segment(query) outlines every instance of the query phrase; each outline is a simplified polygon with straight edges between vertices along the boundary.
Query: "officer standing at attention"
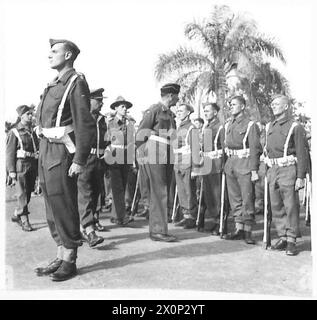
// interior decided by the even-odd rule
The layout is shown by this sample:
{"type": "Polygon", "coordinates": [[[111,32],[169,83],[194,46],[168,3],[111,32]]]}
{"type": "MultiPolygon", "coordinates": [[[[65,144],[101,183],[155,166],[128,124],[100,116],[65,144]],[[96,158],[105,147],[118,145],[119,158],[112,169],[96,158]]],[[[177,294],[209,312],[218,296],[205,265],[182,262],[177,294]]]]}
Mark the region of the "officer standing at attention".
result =
{"type": "Polygon", "coordinates": [[[298,233],[299,223],[299,203],[298,190],[304,187],[304,178],[306,174],[308,161],[308,154],[307,143],[303,126],[294,120],[290,115],[289,100],[285,95],[277,95],[272,99],[271,106],[275,119],[266,125],[266,140],[265,153],[268,155],[265,161],[268,167],[267,176],[273,220],[276,228],[279,239],[272,249],[279,250],[286,250],[286,254],[292,256],[297,254],[296,245],[296,238],[298,233]]]}
{"type": "Polygon", "coordinates": [[[105,158],[106,163],[109,165],[110,175],[110,180],[112,192],[112,215],[111,222],[120,226],[126,225],[131,221],[126,210],[125,203],[125,193],[127,185],[129,171],[134,159],[134,139],[135,132],[133,122],[130,122],[127,117],[127,110],[133,106],[132,103],[119,96],[109,107],[117,113],[108,122],[108,129],[106,135],[107,147],[105,158]]]}
{"type": "Polygon", "coordinates": [[[80,220],[83,230],[82,232],[84,237],[88,242],[89,246],[93,247],[103,242],[105,238],[98,236],[95,232],[95,228],[99,231],[107,231],[109,230],[99,224],[99,213],[97,210],[98,201],[102,187],[105,162],[104,162],[103,158],[105,150],[105,143],[104,138],[106,131],[106,127],[105,118],[99,113],[103,104],[103,94],[104,89],[101,88],[90,92],[90,111],[96,122],[97,131],[96,138],[92,145],[92,147],[83,172],[79,174],[77,183],[78,187],[78,208],[80,216],[80,220]]]}
{"type": "Polygon", "coordinates": [[[245,112],[246,102],[242,96],[236,96],[231,99],[230,106],[230,110],[232,117],[230,121],[225,124],[225,143],[226,153],[228,157],[224,168],[226,176],[229,200],[235,221],[235,226],[236,230],[234,233],[225,235],[227,240],[239,240],[244,239],[247,244],[255,244],[255,242],[251,237],[252,226],[255,222],[254,193],[254,189],[253,182],[258,181],[258,176],[259,160],[261,152],[260,135],[259,129],[256,123],[250,120],[245,112]]]}
{"type": "Polygon", "coordinates": [[[144,152],[147,159],[144,164],[150,187],[150,207],[149,224],[150,238],[154,241],[163,241],[167,242],[176,241],[176,237],[168,234],[168,204],[173,202],[173,200],[169,201],[170,188],[173,172],[173,165],[170,158],[171,154],[170,137],[168,131],[176,128],[174,116],[170,108],[178,103],[179,97],[180,85],[171,83],[164,85],[161,89],[161,101],[153,105],[145,112],[137,132],[136,143],[137,147],[146,142],[144,152]]]}
{"type": "Polygon", "coordinates": [[[180,122],[177,128],[175,143],[174,144],[174,153],[175,157],[174,162],[174,167],[175,177],[179,201],[182,215],[182,219],[174,225],[177,226],[181,226],[185,229],[195,228],[197,215],[197,204],[195,180],[191,178],[192,166],[192,131],[195,127],[190,120],[190,114],[194,112],[193,106],[181,103],[177,108],[177,117],[180,122]]]}
{"type": "Polygon", "coordinates": [[[37,173],[38,141],[36,135],[32,128],[33,109],[25,105],[17,107],[17,112],[21,120],[17,125],[16,128],[12,128],[8,133],[6,145],[6,160],[7,170],[12,181],[12,185],[16,185],[17,199],[17,206],[11,220],[18,223],[22,228],[23,231],[32,231],[33,229],[29,222],[28,215],[30,214],[28,210],[28,205],[30,201],[32,190],[33,192],[37,173]]]}
{"type": "Polygon", "coordinates": [[[58,71],[58,76],[48,85],[43,94],[38,110],[37,117],[39,128],[39,134],[42,138],[40,142],[39,157],[39,178],[45,202],[47,220],[50,232],[57,245],[57,258],[47,266],[35,269],[36,275],[41,276],[50,274],[52,281],[61,281],[66,280],[76,275],[77,271],[76,267],[77,249],[81,244],[80,225],[77,197],[77,175],[83,172],[88,157],[96,134],[96,124],[90,113],[90,94],[88,85],[83,75],[77,73],[72,66],[80,50],[74,43],[67,40],[56,40],[50,39],[51,50],[49,56],[50,67],[58,71]]]}
{"type": "Polygon", "coordinates": [[[209,170],[203,177],[203,182],[204,200],[207,208],[206,209],[204,220],[204,231],[211,232],[212,235],[219,235],[219,230],[221,203],[221,186],[222,182],[221,173],[223,169],[224,163],[224,128],[221,124],[217,116],[220,109],[216,103],[210,103],[208,102],[203,105],[204,114],[206,122],[203,131],[204,167],[209,170]]]}

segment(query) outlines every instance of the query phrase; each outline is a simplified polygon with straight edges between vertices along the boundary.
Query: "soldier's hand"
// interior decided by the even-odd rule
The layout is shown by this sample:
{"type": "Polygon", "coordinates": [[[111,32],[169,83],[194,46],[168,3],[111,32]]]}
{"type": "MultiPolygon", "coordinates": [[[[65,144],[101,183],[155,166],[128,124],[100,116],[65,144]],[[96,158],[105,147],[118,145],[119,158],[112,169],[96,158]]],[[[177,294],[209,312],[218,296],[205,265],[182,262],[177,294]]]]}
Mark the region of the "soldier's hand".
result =
{"type": "Polygon", "coordinates": [[[8,185],[12,187],[13,186],[16,184],[17,180],[16,178],[17,176],[15,172],[10,172],[9,174],[9,178],[8,185]]]}
{"type": "Polygon", "coordinates": [[[255,171],[251,171],[251,181],[254,182],[258,181],[259,179],[258,173],[255,171]]]}
{"type": "Polygon", "coordinates": [[[304,188],[305,184],[305,182],[303,178],[297,178],[295,184],[295,191],[297,191],[303,188],[304,188]]]}
{"type": "Polygon", "coordinates": [[[198,173],[193,171],[191,171],[191,179],[195,179],[198,175],[198,173]]]}
{"type": "Polygon", "coordinates": [[[73,162],[69,169],[68,174],[71,177],[73,177],[83,172],[84,170],[84,166],[74,163],[73,162]]]}

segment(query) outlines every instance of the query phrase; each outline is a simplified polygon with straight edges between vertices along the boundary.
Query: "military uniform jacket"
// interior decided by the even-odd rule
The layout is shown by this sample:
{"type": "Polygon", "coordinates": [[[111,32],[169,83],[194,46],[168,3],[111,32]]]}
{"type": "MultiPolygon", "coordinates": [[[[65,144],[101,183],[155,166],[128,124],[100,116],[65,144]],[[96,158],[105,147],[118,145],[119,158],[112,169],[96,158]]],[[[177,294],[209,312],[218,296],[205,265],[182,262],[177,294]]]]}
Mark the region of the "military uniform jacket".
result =
{"type": "Polygon", "coordinates": [[[108,124],[107,132],[105,136],[105,143],[108,148],[111,152],[113,157],[120,157],[120,163],[116,164],[127,164],[132,165],[134,158],[134,149],[135,133],[134,124],[126,118],[121,119],[116,116],[109,119],[108,124]],[[122,160],[120,156],[121,156],[122,154],[122,160]]]}
{"type": "Polygon", "coordinates": [[[191,132],[194,127],[190,119],[187,119],[181,122],[178,127],[176,132],[177,136],[173,143],[173,147],[175,152],[174,165],[174,169],[179,170],[185,170],[191,168],[192,164],[192,136],[191,132]],[[182,150],[181,152],[176,152],[176,150],[182,150]]]}
{"type": "MultiPolygon", "coordinates": [[[[60,126],[64,126],[72,124],[74,128],[74,131],[70,133],[70,137],[73,139],[76,146],[76,151],[73,160],[73,162],[80,165],[84,165],[91,150],[91,143],[95,140],[96,128],[96,124],[90,112],[90,93],[87,82],[81,74],[73,83],[66,100],[64,109],[62,114],[60,126]]],[[[72,76],[76,74],[75,69],[69,69],[60,79],[56,78],[53,82],[50,83],[44,91],[37,113],[37,121],[39,126],[43,128],[50,128],[55,127],[56,124],[57,112],[64,93],[72,76]]]]}
{"type": "Polygon", "coordinates": [[[224,128],[221,124],[218,117],[207,123],[203,130],[203,152],[208,152],[217,150],[222,152],[222,157],[214,159],[208,158],[206,155],[204,158],[204,162],[208,161],[212,161],[211,170],[211,174],[219,173],[223,170],[225,156],[224,153],[224,143],[225,135],[224,128]],[[216,137],[218,139],[215,141],[216,137]],[[217,136],[218,133],[218,138],[217,136]]]}
{"type": "Polygon", "coordinates": [[[145,142],[146,144],[144,154],[145,156],[152,156],[149,153],[155,152],[154,156],[156,156],[156,159],[161,163],[166,163],[168,155],[170,151],[170,145],[161,143],[156,141],[152,141],[148,139],[151,135],[155,135],[164,139],[170,140],[171,139],[169,130],[176,129],[176,125],[173,112],[170,109],[160,102],[151,106],[149,109],[145,111],[144,116],[139,126],[136,137],[136,144],[137,148],[145,142]]]}
{"type": "Polygon", "coordinates": [[[106,139],[107,125],[104,116],[100,115],[97,116],[93,115],[94,120],[95,118],[96,124],[96,131],[97,129],[96,138],[92,144],[92,148],[97,148],[97,140],[99,140],[98,142],[99,142],[98,148],[102,150],[105,150],[106,146],[106,139]]]}
{"type": "MultiPolygon", "coordinates": [[[[251,120],[242,112],[236,117],[230,120],[226,125],[225,147],[235,150],[239,150],[243,149],[243,140],[247,132],[248,125],[251,120]]],[[[246,148],[250,149],[249,161],[246,162],[248,167],[243,169],[254,171],[258,171],[259,165],[259,157],[262,152],[262,148],[260,142],[260,132],[258,127],[255,121],[250,128],[247,138],[246,144],[246,148]]]]}
{"type": "MultiPolygon", "coordinates": [[[[6,164],[8,172],[17,172],[16,164],[17,158],[17,150],[21,149],[20,143],[19,143],[18,139],[11,129],[8,133],[6,143],[6,164]]],[[[38,149],[38,140],[36,135],[34,131],[30,130],[30,128],[25,126],[18,122],[16,128],[22,141],[23,146],[23,150],[29,152],[36,153],[38,149]],[[35,150],[33,145],[34,140],[35,146],[35,150]],[[34,138],[32,142],[32,137],[34,138]]],[[[31,160],[34,158],[28,158],[28,157],[24,160],[31,160]]]]}
{"type": "MultiPolygon", "coordinates": [[[[284,149],[284,145],[290,129],[295,120],[290,117],[286,117],[278,121],[276,120],[269,124],[267,135],[267,142],[266,146],[267,156],[270,158],[279,158],[283,157],[284,149]]],[[[304,178],[307,170],[308,160],[308,154],[307,143],[305,134],[305,130],[302,125],[298,123],[295,127],[291,136],[289,142],[287,150],[287,155],[293,155],[297,157],[297,178],[304,178]]]]}

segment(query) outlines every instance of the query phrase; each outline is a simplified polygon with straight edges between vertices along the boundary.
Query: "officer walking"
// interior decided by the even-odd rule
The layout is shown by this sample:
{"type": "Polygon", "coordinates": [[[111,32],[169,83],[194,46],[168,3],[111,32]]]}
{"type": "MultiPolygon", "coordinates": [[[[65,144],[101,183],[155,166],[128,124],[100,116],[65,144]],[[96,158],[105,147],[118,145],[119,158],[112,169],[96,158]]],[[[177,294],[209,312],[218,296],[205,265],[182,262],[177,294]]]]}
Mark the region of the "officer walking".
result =
{"type": "Polygon", "coordinates": [[[37,276],[50,275],[52,281],[64,281],[76,275],[77,271],[76,267],[77,249],[81,244],[80,225],[77,197],[77,175],[83,172],[96,132],[96,124],[90,113],[90,94],[88,85],[83,75],[77,73],[73,67],[73,63],[80,52],[79,48],[72,42],[67,40],[56,40],[50,39],[51,50],[49,56],[50,67],[58,71],[58,76],[48,85],[43,94],[38,110],[37,117],[41,139],[39,153],[39,177],[44,196],[47,220],[50,232],[57,245],[57,258],[47,266],[35,269],[37,276]]]}
{"type": "Polygon", "coordinates": [[[17,201],[17,206],[11,220],[18,223],[22,228],[23,231],[32,231],[33,229],[29,222],[28,216],[30,213],[28,210],[28,205],[30,201],[31,194],[34,189],[37,172],[38,144],[37,136],[36,135],[32,128],[33,109],[25,105],[17,107],[17,112],[20,118],[20,122],[8,132],[6,146],[6,163],[8,172],[12,182],[11,185],[16,185],[17,201]]]}
{"type": "Polygon", "coordinates": [[[108,229],[99,224],[99,211],[97,211],[98,200],[101,193],[105,163],[103,159],[105,148],[105,143],[104,138],[106,131],[106,125],[104,117],[99,113],[103,104],[103,94],[104,88],[90,91],[90,111],[96,122],[97,131],[96,138],[92,145],[92,147],[83,172],[79,174],[77,183],[78,187],[78,206],[80,217],[80,221],[83,228],[82,232],[90,247],[93,247],[103,242],[105,238],[98,236],[95,232],[95,228],[99,231],[108,231],[108,229]]]}
{"type": "Polygon", "coordinates": [[[195,128],[190,119],[190,114],[194,112],[193,106],[181,103],[177,108],[177,117],[180,122],[177,128],[174,150],[175,159],[174,160],[174,170],[179,202],[181,209],[182,219],[174,225],[177,226],[181,226],[185,229],[194,228],[196,224],[197,212],[197,204],[195,180],[191,178],[192,166],[192,130],[195,128]]]}
{"type": "Polygon", "coordinates": [[[234,233],[226,235],[226,239],[231,240],[237,240],[244,239],[247,244],[254,244],[255,242],[251,236],[252,226],[255,222],[254,195],[254,189],[253,182],[258,180],[259,159],[261,152],[259,129],[256,123],[250,120],[245,112],[246,102],[242,96],[236,96],[231,99],[230,106],[230,110],[232,118],[225,126],[225,143],[226,153],[228,157],[224,168],[226,176],[229,201],[234,216],[236,229],[234,233]]]}
{"type": "Polygon", "coordinates": [[[109,107],[116,112],[114,117],[111,118],[108,122],[108,128],[106,140],[108,146],[106,151],[105,162],[109,165],[112,194],[112,215],[111,222],[121,226],[127,225],[131,221],[126,210],[125,203],[125,192],[127,184],[129,171],[134,159],[134,124],[127,119],[127,110],[132,107],[132,103],[119,96],[109,107]]]}
{"type": "Polygon", "coordinates": [[[170,188],[173,171],[173,165],[170,158],[172,150],[170,144],[170,136],[168,130],[176,128],[174,117],[170,108],[178,103],[179,97],[180,85],[171,83],[164,85],[161,89],[161,101],[153,105],[145,112],[142,120],[139,126],[136,139],[137,148],[145,142],[146,142],[144,153],[145,152],[148,160],[144,164],[150,187],[150,207],[149,224],[150,238],[154,241],[163,241],[167,242],[176,241],[176,237],[168,234],[168,204],[174,202],[169,200],[170,188]]]}
{"type": "Polygon", "coordinates": [[[299,225],[299,203],[298,190],[304,187],[304,180],[307,170],[308,152],[305,134],[305,130],[302,125],[295,121],[290,114],[290,106],[289,99],[283,95],[277,95],[272,99],[271,106],[275,119],[266,125],[266,144],[265,151],[267,155],[266,162],[268,167],[267,176],[273,220],[276,228],[279,239],[272,249],[279,250],[286,250],[286,255],[293,256],[297,254],[296,241],[299,225]]]}

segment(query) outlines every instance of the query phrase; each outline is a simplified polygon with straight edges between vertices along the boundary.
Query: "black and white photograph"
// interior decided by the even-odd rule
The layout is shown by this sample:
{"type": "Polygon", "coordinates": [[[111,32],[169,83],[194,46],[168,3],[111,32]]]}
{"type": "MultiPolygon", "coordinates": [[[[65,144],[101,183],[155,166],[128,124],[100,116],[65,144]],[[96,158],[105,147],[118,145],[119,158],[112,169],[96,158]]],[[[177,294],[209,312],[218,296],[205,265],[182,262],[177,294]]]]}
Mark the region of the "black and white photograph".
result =
{"type": "Polygon", "coordinates": [[[124,306],[124,300],[179,300],[175,310],[164,308],[167,314],[205,315],[199,300],[268,300],[315,300],[317,296],[316,269],[316,220],[314,216],[312,132],[315,106],[313,45],[316,5],[311,0],[240,0],[106,0],[42,0],[2,0],[0,4],[1,36],[1,118],[4,124],[2,163],[1,276],[1,299],[96,299],[121,301],[112,310],[112,314],[146,316],[163,310],[130,309],[124,306]],[[188,310],[180,302],[187,299],[198,300],[188,310]]]}

